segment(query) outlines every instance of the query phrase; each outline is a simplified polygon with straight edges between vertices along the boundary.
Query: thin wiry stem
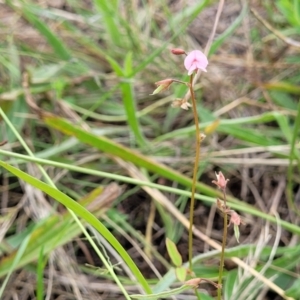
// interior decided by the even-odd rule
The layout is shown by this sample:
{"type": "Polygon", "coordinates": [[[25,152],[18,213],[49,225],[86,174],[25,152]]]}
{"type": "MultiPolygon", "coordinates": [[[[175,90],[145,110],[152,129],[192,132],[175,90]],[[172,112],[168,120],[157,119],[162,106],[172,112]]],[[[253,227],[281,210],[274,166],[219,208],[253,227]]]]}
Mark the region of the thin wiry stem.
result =
{"type": "Polygon", "coordinates": [[[193,234],[192,230],[193,226],[194,210],[195,198],[195,194],[197,179],[198,167],[200,159],[200,145],[201,141],[200,136],[199,119],[198,116],[195,96],[192,83],[193,83],[193,75],[191,75],[190,78],[190,83],[189,87],[192,101],[193,113],[196,131],[196,151],[194,165],[193,173],[192,190],[190,206],[189,227],[189,267],[192,272],[192,268],[193,246],[193,234]]]}
{"type": "Polygon", "coordinates": [[[219,285],[218,291],[217,300],[221,300],[222,292],[222,281],[224,265],[225,253],[226,244],[227,238],[228,218],[226,202],[226,191],[224,188],[223,192],[224,202],[224,222],[222,246],[220,257],[219,275],[218,280],[218,287],[219,285]]]}

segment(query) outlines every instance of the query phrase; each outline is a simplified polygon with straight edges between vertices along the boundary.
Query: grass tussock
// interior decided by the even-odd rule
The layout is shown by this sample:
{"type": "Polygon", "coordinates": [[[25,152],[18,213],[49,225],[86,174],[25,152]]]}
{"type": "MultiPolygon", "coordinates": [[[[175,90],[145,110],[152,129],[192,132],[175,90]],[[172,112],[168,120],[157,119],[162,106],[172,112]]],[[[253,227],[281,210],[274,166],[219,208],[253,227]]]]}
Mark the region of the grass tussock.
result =
{"type": "Polygon", "coordinates": [[[245,1],[227,0],[222,11],[208,54],[208,68],[194,84],[200,131],[207,137],[201,142],[201,153],[195,188],[194,239],[192,251],[194,279],[179,281],[181,274],[193,277],[188,271],[188,236],[190,203],[195,152],[195,126],[192,111],[173,107],[171,103],[186,96],[187,87],[179,84],[154,95],[155,83],[167,78],[189,81],[182,57],[171,54],[171,49],[181,48],[188,52],[197,49],[205,51],[221,1],[135,1],[104,1],[98,0],[76,1],[16,1],[0,1],[0,298],[5,300],[16,299],[201,299],[213,299],[217,296],[220,257],[218,252],[223,235],[223,215],[217,210],[216,199],[222,197],[222,193],[214,187],[215,173],[221,171],[229,180],[227,184],[227,204],[242,217],[238,244],[233,226],[229,226],[225,254],[222,293],[223,300],[299,299],[299,233],[300,162],[299,143],[300,123],[299,86],[300,42],[299,38],[300,14],[298,2],[285,0],[245,1]],[[170,243],[166,250],[166,237],[170,243]]]}

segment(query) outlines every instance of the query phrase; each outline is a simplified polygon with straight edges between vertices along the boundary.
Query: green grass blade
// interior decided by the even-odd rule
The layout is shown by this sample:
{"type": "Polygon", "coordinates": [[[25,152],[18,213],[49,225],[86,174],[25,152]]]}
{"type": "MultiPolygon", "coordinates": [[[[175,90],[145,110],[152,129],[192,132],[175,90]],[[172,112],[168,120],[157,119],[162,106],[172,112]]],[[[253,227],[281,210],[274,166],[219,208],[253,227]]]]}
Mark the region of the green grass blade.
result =
{"type": "Polygon", "coordinates": [[[137,110],[135,100],[134,92],[133,88],[133,84],[130,79],[123,79],[123,81],[121,84],[122,98],[127,117],[127,121],[134,135],[139,146],[144,147],[148,144],[144,136],[139,123],[137,115],[137,110]]]}
{"type": "Polygon", "coordinates": [[[132,74],[133,68],[133,54],[132,52],[128,52],[125,58],[124,63],[124,72],[125,76],[130,76],[131,72],[132,74]]]}
{"type": "Polygon", "coordinates": [[[104,54],[105,57],[109,63],[116,74],[117,75],[120,77],[124,76],[124,75],[123,71],[121,67],[116,60],[109,56],[110,55],[104,54]]]}
{"type": "Polygon", "coordinates": [[[118,9],[118,1],[112,1],[94,0],[94,4],[98,11],[99,11],[103,18],[103,22],[105,25],[110,37],[113,44],[117,46],[118,45],[120,46],[122,42],[122,37],[120,33],[120,25],[118,20],[117,19],[118,13],[117,15],[118,9]]]}
{"type": "Polygon", "coordinates": [[[0,161],[0,165],[7,170],[19,178],[23,180],[33,186],[44,192],[65,206],[94,227],[103,237],[109,241],[109,242],[116,250],[124,260],[133,273],[136,277],[137,280],[141,285],[147,294],[151,293],[151,290],[147,282],[125,249],[121,245],[118,241],[102,223],[92,214],[86,209],[78,203],[60,191],[37,179],[10,165],[4,162],[0,161]]]}
{"type": "Polygon", "coordinates": [[[175,243],[168,238],[166,240],[166,244],[167,250],[172,262],[176,267],[180,267],[182,264],[182,258],[179,252],[175,243]]]}
{"type": "Polygon", "coordinates": [[[282,142],[278,140],[268,136],[260,130],[259,130],[255,128],[247,128],[239,126],[229,126],[223,125],[225,126],[218,126],[217,130],[216,131],[224,133],[229,136],[231,136],[243,141],[257,145],[264,146],[280,145],[282,142]]]}

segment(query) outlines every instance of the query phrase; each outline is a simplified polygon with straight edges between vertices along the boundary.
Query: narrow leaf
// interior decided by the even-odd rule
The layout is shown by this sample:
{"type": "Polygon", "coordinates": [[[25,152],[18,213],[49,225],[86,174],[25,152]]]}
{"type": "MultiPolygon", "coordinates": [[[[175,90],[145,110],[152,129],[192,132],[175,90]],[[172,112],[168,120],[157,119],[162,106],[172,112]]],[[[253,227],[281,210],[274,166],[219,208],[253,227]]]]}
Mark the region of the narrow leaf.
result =
{"type": "Polygon", "coordinates": [[[183,282],[186,280],[187,272],[187,268],[182,266],[183,267],[177,267],[175,270],[176,276],[178,280],[178,281],[183,282]]]}
{"type": "Polygon", "coordinates": [[[240,235],[239,226],[238,225],[234,225],[234,234],[237,241],[239,244],[239,239],[240,235]]]}
{"type": "Polygon", "coordinates": [[[168,253],[171,259],[173,264],[177,267],[180,267],[182,264],[182,258],[174,242],[172,241],[168,238],[166,238],[166,245],[168,253]]]}

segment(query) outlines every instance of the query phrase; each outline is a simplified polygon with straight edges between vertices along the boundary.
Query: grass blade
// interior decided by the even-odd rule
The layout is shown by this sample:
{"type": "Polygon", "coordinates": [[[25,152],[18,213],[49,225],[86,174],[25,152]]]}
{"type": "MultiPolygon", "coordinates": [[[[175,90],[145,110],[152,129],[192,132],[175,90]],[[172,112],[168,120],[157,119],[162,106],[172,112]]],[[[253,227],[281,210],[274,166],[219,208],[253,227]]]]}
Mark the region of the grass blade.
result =
{"type": "Polygon", "coordinates": [[[75,213],[95,228],[104,238],[108,240],[111,245],[115,248],[131,270],[134,275],[145,291],[147,293],[151,293],[151,290],[147,282],[125,249],[121,245],[118,241],[102,223],[92,214],[86,209],[78,203],[60,191],[37,179],[10,165],[4,162],[0,161],[0,165],[7,170],[19,178],[42,191],[56,200],[75,213]]]}

